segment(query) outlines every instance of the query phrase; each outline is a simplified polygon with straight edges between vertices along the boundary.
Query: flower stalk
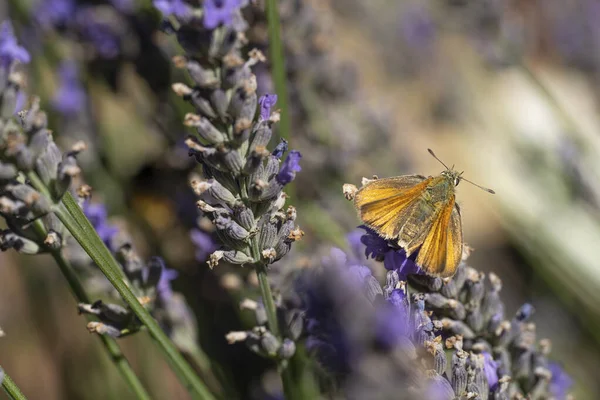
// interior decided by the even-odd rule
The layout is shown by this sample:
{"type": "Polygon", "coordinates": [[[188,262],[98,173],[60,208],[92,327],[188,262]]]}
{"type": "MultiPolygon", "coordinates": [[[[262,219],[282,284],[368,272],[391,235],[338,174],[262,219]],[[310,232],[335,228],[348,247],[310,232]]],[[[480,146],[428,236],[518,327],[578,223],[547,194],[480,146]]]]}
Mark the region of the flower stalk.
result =
{"type": "MultiPolygon", "coordinates": [[[[194,398],[210,400],[214,397],[166,335],[155,320],[138,300],[124,280],[118,264],[106,246],[99,237],[91,224],[87,219],[76,201],[70,193],[66,193],[61,201],[60,206],[56,212],[56,215],[99,268],[139,319],[148,330],[150,334],[164,353],[169,363],[181,382],[194,398]]],[[[34,186],[40,190],[38,186],[41,182],[33,182],[34,186]]]]}
{"type": "Polygon", "coordinates": [[[9,399],[14,400],[25,400],[27,399],[20,389],[12,379],[3,371],[0,366],[0,381],[5,392],[8,396],[9,399]]]}
{"type": "MultiPolygon", "coordinates": [[[[114,363],[121,375],[135,395],[137,399],[144,400],[148,400],[151,398],[122,352],[116,340],[106,335],[98,335],[105,349],[110,356],[111,361],[114,363]]],[[[60,251],[56,250],[51,250],[50,252],[66,280],[74,296],[78,303],[91,303],[91,300],[70,263],[64,257],[60,251]]],[[[40,220],[35,220],[33,227],[42,242],[49,234],[48,233],[40,220]]]]}

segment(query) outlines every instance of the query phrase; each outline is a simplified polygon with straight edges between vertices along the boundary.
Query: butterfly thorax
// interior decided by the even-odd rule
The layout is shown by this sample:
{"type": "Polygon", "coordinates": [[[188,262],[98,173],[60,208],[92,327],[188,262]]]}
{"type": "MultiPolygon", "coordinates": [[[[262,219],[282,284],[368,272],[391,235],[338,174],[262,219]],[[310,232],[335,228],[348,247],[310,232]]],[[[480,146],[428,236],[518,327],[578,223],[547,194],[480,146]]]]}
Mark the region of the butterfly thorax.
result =
{"type": "Polygon", "coordinates": [[[440,203],[445,204],[455,193],[455,188],[460,179],[460,174],[452,170],[447,170],[438,175],[440,176],[433,177],[427,188],[423,193],[423,199],[432,205],[440,203]]]}
{"type": "Polygon", "coordinates": [[[454,205],[455,191],[455,183],[459,177],[453,170],[447,170],[438,176],[429,178],[430,180],[426,188],[420,195],[420,200],[414,203],[413,206],[406,210],[406,219],[398,231],[398,244],[402,247],[406,249],[409,254],[420,245],[429,226],[431,221],[436,219],[438,213],[442,211],[451,201],[454,205]]]}

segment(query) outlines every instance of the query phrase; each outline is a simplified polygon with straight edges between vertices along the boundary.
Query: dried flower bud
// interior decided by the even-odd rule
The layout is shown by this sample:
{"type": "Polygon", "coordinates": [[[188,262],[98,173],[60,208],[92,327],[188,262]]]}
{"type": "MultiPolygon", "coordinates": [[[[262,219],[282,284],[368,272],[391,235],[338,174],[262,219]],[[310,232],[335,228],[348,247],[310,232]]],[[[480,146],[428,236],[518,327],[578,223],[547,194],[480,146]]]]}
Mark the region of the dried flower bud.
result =
{"type": "Polygon", "coordinates": [[[222,143],[225,141],[225,136],[217,129],[214,126],[208,119],[192,113],[185,114],[184,125],[195,128],[199,136],[210,144],[214,145],[222,143]]]}
{"type": "Polygon", "coordinates": [[[346,199],[349,200],[353,200],[358,189],[355,185],[351,184],[344,184],[342,190],[343,188],[343,193],[346,199]]]}
{"type": "Polygon", "coordinates": [[[20,253],[25,254],[31,255],[40,253],[41,249],[39,245],[33,241],[24,237],[22,237],[9,230],[0,230],[0,250],[5,251],[12,248],[13,249],[20,253]]]}
{"type": "Polygon", "coordinates": [[[229,344],[232,344],[245,341],[248,337],[248,333],[247,332],[239,331],[232,331],[225,335],[226,339],[229,344]]]}
{"type": "Polygon", "coordinates": [[[433,310],[437,313],[441,315],[447,316],[453,319],[459,320],[463,320],[466,316],[466,312],[464,307],[461,303],[456,300],[452,299],[448,299],[438,293],[429,293],[425,295],[425,301],[428,308],[433,310]]]}
{"type": "Polygon", "coordinates": [[[268,248],[262,251],[262,255],[263,259],[267,260],[268,263],[270,263],[274,262],[275,258],[276,258],[277,254],[274,248],[268,248]]]}
{"type": "Polygon", "coordinates": [[[120,330],[112,326],[99,322],[92,322],[87,323],[87,328],[90,333],[96,333],[101,335],[105,335],[114,338],[119,338],[122,334],[120,330]]]}
{"type": "Polygon", "coordinates": [[[460,396],[464,395],[467,387],[467,371],[466,369],[467,353],[461,350],[458,350],[453,353],[452,360],[452,370],[451,368],[452,376],[451,381],[452,387],[455,393],[460,396]]]}

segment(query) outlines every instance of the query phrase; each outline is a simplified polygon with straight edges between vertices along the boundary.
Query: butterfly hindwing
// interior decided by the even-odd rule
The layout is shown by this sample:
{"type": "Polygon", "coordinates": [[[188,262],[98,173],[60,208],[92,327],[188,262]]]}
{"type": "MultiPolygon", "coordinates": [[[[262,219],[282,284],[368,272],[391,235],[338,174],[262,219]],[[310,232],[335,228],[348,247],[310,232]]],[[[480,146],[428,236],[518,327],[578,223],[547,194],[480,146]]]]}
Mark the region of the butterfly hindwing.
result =
{"type": "Polygon", "coordinates": [[[444,277],[451,276],[454,274],[462,256],[462,229],[459,209],[455,202],[455,198],[453,195],[434,219],[417,256],[416,263],[430,275],[444,277]]]}

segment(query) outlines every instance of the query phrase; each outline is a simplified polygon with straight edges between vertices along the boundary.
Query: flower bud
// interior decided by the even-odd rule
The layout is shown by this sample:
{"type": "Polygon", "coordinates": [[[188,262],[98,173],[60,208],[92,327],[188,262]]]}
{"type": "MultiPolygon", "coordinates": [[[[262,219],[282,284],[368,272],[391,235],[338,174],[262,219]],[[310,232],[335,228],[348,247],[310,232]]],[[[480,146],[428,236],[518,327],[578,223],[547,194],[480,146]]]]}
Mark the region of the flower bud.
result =
{"type": "Polygon", "coordinates": [[[425,295],[425,301],[428,308],[433,310],[441,315],[447,316],[453,319],[459,320],[463,320],[466,316],[466,312],[464,306],[459,301],[452,299],[448,299],[438,293],[429,293],[425,295]]]}
{"type": "Polygon", "coordinates": [[[11,248],[16,250],[19,253],[31,255],[40,253],[41,250],[39,245],[31,240],[20,236],[11,231],[12,230],[0,230],[0,250],[5,251],[11,248]]]}
{"type": "Polygon", "coordinates": [[[432,277],[425,275],[409,274],[407,279],[411,284],[416,286],[429,292],[438,292],[442,288],[443,282],[441,278],[437,277],[432,277]]]}
{"type": "Polygon", "coordinates": [[[240,205],[234,208],[234,217],[237,222],[238,223],[249,232],[255,228],[255,222],[254,215],[251,209],[243,205],[240,205]]]}
{"type": "Polygon", "coordinates": [[[277,355],[279,349],[280,349],[281,345],[280,341],[271,332],[267,331],[262,334],[260,340],[260,344],[261,348],[266,355],[273,357],[277,355]]]}
{"type": "Polygon", "coordinates": [[[276,224],[270,220],[270,215],[265,215],[260,219],[258,226],[258,233],[259,237],[258,241],[260,249],[264,249],[274,247],[277,242],[278,236],[277,234],[278,232],[276,224]]]}
{"type": "Polygon", "coordinates": [[[467,385],[467,372],[466,367],[467,355],[466,351],[458,350],[452,354],[451,383],[452,387],[457,396],[461,396],[465,393],[467,385]]]}
{"type": "Polygon", "coordinates": [[[460,335],[466,339],[475,339],[475,334],[464,322],[450,319],[451,318],[442,318],[443,329],[448,331],[454,335],[460,335]]]}
{"type": "Polygon", "coordinates": [[[241,265],[254,262],[254,259],[246,254],[240,251],[234,250],[227,251],[222,251],[222,258],[226,261],[232,264],[241,265]]]}
{"type": "Polygon", "coordinates": [[[266,147],[270,141],[272,136],[272,132],[271,123],[267,121],[262,121],[254,125],[253,131],[251,132],[250,145],[250,150],[252,151],[257,149],[266,147]]]}
{"type": "Polygon", "coordinates": [[[122,334],[120,330],[110,325],[104,324],[106,323],[92,321],[87,324],[87,328],[90,333],[96,333],[100,335],[105,335],[114,338],[119,338],[122,334]]]}
{"type": "Polygon", "coordinates": [[[216,119],[217,115],[213,109],[211,105],[209,100],[205,98],[203,93],[198,90],[194,90],[189,97],[191,102],[196,109],[198,113],[207,118],[212,119],[216,119]]]}
{"type": "Polygon", "coordinates": [[[229,104],[228,100],[227,95],[222,89],[216,89],[211,92],[210,97],[210,101],[214,109],[219,116],[221,120],[226,121],[228,116],[227,111],[229,104]]]}
{"type": "Polygon", "coordinates": [[[291,340],[287,338],[286,337],[281,345],[277,353],[278,357],[281,359],[289,359],[295,354],[296,348],[295,342],[291,340]]]}
{"type": "Polygon", "coordinates": [[[214,145],[219,144],[224,142],[225,136],[217,129],[214,126],[208,119],[192,113],[188,113],[185,117],[184,121],[184,125],[196,128],[196,130],[199,136],[210,144],[214,145]]]}
{"type": "Polygon", "coordinates": [[[220,152],[220,158],[227,171],[231,173],[236,176],[240,174],[245,164],[243,158],[237,150],[230,149],[220,152]]]}

